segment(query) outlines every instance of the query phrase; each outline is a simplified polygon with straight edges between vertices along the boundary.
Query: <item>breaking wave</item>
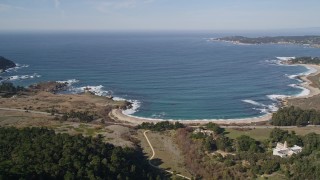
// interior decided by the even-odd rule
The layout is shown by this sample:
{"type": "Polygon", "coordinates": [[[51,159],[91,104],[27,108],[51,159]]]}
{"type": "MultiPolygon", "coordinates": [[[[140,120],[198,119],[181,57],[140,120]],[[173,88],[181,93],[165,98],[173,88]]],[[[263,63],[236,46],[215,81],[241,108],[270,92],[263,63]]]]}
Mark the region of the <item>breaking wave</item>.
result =
{"type": "Polygon", "coordinates": [[[16,63],[16,67],[10,68],[5,71],[8,72],[14,72],[12,71],[16,72],[18,69],[25,68],[29,67],[29,65],[21,64],[16,63]]]}
{"type": "Polygon", "coordinates": [[[137,100],[125,100],[132,103],[132,107],[128,109],[122,111],[124,114],[129,115],[136,113],[141,105],[141,102],[137,100]]]}
{"type": "Polygon", "coordinates": [[[11,81],[20,80],[30,79],[37,78],[41,77],[41,75],[39,75],[36,73],[35,73],[31,75],[15,75],[7,77],[3,77],[3,80],[11,81]]]}
{"type": "Polygon", "coordinates": [[[252,108],[252,109],[260,111],[260,113],[265,114],[277,111],[278,109],[278,107],[276,103],[272,103],[271,105],[266,105],[253,100],[246,99],[241,101],[255,106],[259,106],[257,107],[252,108]]]}
{"type": "Polygon", "coordinates": [[[79,80],[73,79],[69,79],[71,80],[61,81],[57,81],[55,82],[61,83],[65,83],[69,86],[73,86],[72,85],[79,82],[79,80]]]}
{"type": "Polygon", "coordinates": [[[72,91],[75,93],[82,93],[87,91],[99,96],[108,96],[110,95],[109,91],[103,90],[103,87],[105,86],[99,85],[97,86],[90,86],[76,87],[72,87],[71,90],[72,91]]]}

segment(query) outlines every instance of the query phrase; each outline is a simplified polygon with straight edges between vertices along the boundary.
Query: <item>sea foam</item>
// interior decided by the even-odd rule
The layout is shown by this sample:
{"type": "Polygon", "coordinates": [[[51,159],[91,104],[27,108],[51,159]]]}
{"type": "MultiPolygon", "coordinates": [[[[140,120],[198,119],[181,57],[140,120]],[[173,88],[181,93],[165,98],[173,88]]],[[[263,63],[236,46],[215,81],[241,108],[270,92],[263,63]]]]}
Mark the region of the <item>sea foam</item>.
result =
{"type": "Polygon", "coordinates": [[[297,58],[295,57],[276,57],[278,60],[285,61],[291,60],[297,58]]]}
{"type": "Polygon", "coordinates": [[[290,96],[285,95],[273,94],[269,95],[267,95],[268,98],[274,101],[277,101],[282,100],[289,97],[290,96]]]}
{"type": "Polygon", "coordinates": [[[152,118],[161,119],[165,118],[166,115],[168,115],[164,112],[159,112],[161,113],[155,113],[151,115],[152,118]]]}
{"type": "Polygon", "coordinates": [[[296,84],[289,84],[291,85],[287,85],[294,88],[300,89],[303,91],[298,94],[294,96],[299,97],[310,95],[308,94],[310,94],[310,90],[306,88],[296,84]]]}
{"type": "Polygon", "coordinates": [[[12,68],[7,69],[6,72],[10,72],[15,71],[15,73],[18,69],[25,68],[29,67],[29,65],[21,64],[16,63],[16,66],[12,68]]]}
{"type": "Polygon", "coordinates": [[[69,86],[73,85],[74,84],[79,82],[79,80],[75,79],[68,79],[70,80],[61,81],[57,81],[55,82],[61,83],[65,83],[69,86]]]}
{"type": "Polygon", "coordinates": [[[128,109],[122,111],[124,114],[129,115],[136,113],[141,105],[141,102],[137,100],[126,100],[132,103],[132,107],[128,109]]]}
{"type": "Polygon", "coordinates": [[[265,106],[263,107],[267,106],[263,104],[253,100],[246,99],[244,100],[241,101],[254,105],[259,106],[265,106]]]}
{"type": "Polygon", "coordinates": [[[30,79],[37,78],[41,77],[41,75],[39,75],[36,73],[35,73],[31,75],[16,75],[2,78],[4,79],[2,80],[7,80],[11,81],[20,80],[30,79]]]}
{"type": "Polygon", "coordinates": [[[96,95],[101,96],[106,96],[110,95],[109,92],[110,91],[103,90],[103,87],[105,86],[99,85],[97,86],[87,86],[72,88],[71,91],[73,91],[75,93],[82,93],[86,91],[88,91],[96,95]]]}
{"type": "Polygon", "coordinates": [[[270,104],[272,105],[266,105],[262,103],[257,102],[257,101],[247,99],[245,100],[241,100],[244,102],[255,106],[259,106],[257,107],[252,108],[252,109],[260,111],[260,113],[265,114],[277,111],[278,109],[277,104],[275,103],[270,104]]]}

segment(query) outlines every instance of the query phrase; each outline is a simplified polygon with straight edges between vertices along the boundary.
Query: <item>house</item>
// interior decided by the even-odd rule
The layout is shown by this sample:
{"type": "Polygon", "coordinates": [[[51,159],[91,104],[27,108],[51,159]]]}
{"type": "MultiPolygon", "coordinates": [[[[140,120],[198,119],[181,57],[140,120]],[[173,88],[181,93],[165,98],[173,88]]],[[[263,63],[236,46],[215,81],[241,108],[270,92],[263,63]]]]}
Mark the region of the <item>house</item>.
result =
{"type": "Polygon", "coordinates": [[[273,155],[274,155],[282,157],[290,157],[291,155],[300,153],[302,151],[302,147],[300,147],[296,145],[295,145],[292,147],[288,147],[286,140],[283,144],[278,142],[275,148],[273,148],[273,155]]]}
{"type": "Polygon", "coordinates": [[[202,128],[198,128],[193,131],[194,134],[201,133],[206,134],[204,135],[210,136],[214,135],[214,132],[211,130],[207,130],[202,128]]]}

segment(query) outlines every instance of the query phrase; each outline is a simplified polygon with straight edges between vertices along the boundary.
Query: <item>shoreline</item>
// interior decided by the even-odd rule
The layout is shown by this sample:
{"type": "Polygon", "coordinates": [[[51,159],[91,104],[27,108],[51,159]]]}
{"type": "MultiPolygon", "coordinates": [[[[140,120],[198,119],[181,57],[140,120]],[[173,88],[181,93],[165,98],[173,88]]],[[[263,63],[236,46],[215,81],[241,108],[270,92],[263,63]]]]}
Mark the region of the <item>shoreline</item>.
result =
{"type": "Polygon", "coordinates": [[[303,66],[308,69],[313,69],[316,71],[311,73],[310,74],[298,76],[302,81],[299,85],[300,86],[304,88],[309,90],[309,93],[306,95],[298,96],[294,96],[286,98],[284,99],[290,99],[305,98],[309,98],[316,95],[320,94],[320,89],[312,86],[311,87],[312,81],[307,78],[310,77],[315,76],[319,74],[320,74],[320,66],[312,64],[294,64],[296,65],[303,66]]]}
{"type": "Polygon", "coordinates": [[[155,122],[153,123],[161,122],[165,121],[178,122],[185,124],[205,124],[211,122],[222,125],[242,124],[246,124],[257,123],[266,122],[270,120],[273,114],[269,113],[261,116],[255,117],[246,118],[232,119],[206,119],[200,120],[202,119],[190,120],[173,120],[167,119],[169,120],[164,119],[160,119],[146,118],[133,116],[124,114],[121,109],[113,109],[109,114],[110,117],[114,119],[119,121],[128,122],[133,124],[138,125],[144,122],[155,122]]]}
{"type": "MultiPolygon", "coordinates": [[[[244,118],[228,119],[216,119],[182,120],[159,119],[139,117],[124,114],[122,109],[113,109],[109,114],[110,117],[116,120],[130,123],[136,125],[138,125],[144,122],[155,122],[153,123],[166,121],[179,122],[185,124],[205,124],[211,122],[221,125],[231,125],[233,124],[238,125],[242,125],[256,123],[261,123],[270,121],[273,113],[268,113],[264,115],[255,117],[244,118]]],[[[308,98],[320,94],[320,89],[312,86],[311,87],[312,81],[307,78],[313,76],[320,74],[320,66],[311,64],[293,64],[303,66],[308,69],[313,69],[316,71],[309,74],[298,76],[302,81],[298,86],[308,90],[310,92],[306,95],[300,95],[302,96],[297,95],[288,97],[282,99],[278,99],[280,102],[280,107],[286,106],[287,99],[308,98]]]]}

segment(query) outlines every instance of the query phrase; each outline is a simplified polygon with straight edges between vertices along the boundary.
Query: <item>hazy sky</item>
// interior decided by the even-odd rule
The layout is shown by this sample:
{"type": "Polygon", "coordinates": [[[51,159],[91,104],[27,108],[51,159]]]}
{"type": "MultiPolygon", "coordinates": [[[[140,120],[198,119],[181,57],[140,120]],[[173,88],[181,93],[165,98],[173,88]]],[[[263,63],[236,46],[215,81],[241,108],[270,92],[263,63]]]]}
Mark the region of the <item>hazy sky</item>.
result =
{"type": "Polygon", "coordinates": [[[250,29],[255,30],[260,30],[292,28],[320,27],[320,0],[0,0],[0,30],[104,30],[222,30],[241,29],[246,30],[250,29]]]}

